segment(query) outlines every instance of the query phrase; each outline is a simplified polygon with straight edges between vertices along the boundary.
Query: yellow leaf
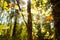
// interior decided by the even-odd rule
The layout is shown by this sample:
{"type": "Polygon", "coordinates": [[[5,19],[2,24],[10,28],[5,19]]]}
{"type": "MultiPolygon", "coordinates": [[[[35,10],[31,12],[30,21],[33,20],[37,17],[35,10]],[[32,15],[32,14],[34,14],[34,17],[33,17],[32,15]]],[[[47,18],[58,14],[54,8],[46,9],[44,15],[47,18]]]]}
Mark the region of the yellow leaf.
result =
{"type": "Polygon", "coordinates": [[[11,3],[10,3],[6,6],[9,8],[14,7],[16,5],[11,3]]]}
{"type": "Polygon", "coordinates": [[[18,5],[16,3],[15,5],[15,9],[19,9],[18,5]]]}
{"type": "Polygon", "coordinates": [[[7,6],[7,2],[5,0],[3,3],[3,8],[4,10],[9,8],[5,7],[7,6]]]}
{"type": "Polygon", "coordinates": [[[5,1],[4,0],[3,6],[6,7],[7,6],[7,2],[5,1]]]}
{"type": "Polygon", "coordinates": [[[4,25],[0,25],[0,29],[9,29],[9,26],[4,25]]]}

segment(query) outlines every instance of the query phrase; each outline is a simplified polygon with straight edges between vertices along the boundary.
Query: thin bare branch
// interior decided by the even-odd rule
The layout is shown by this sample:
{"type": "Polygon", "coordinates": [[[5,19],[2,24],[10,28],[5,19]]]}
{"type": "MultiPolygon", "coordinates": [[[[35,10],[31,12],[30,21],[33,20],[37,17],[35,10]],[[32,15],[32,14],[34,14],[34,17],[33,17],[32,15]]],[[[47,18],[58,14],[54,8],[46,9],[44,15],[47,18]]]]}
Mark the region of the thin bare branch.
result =
{"type": "MultiPolygon", "coordinates": [[[[17,1],[17,4],[19,8],[20,12],[22,12],[22,8],[21,10],[19,3],[20,4],[19,0],[15,0],[17,1]]],[[[24,21],[26,25],[27,25],[27,24],[24,18],[24,15],[21,13],[24,21]]]]}

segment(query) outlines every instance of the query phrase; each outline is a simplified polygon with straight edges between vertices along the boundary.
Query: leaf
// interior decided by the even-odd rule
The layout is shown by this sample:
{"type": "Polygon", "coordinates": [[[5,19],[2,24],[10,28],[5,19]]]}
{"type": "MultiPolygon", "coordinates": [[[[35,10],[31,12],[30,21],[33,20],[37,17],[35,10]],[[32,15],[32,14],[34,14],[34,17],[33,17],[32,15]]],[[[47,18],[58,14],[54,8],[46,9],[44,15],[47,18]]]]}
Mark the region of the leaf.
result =
{"type": "Polygon", "coordinates": [[[6,6],[10,8],[15,6],[15,4],[10,3],[6,6]]]}
{"type": "Polygon", "coordinates": [[[46,19],[48,21],[52,21],[53,20],[53,16],[47,16],[46,19]]]}
{"type": "Polygon", "coordinates": [[[0,25],[0,29],[6,29],[4,30],[9,29],[9,27],[5,25],[0,25]]]}
{"type": "Polygon", "coordinates": [[[5,0],[3,4],[4,6],[5,8],[7,6],[7,2],[5,0]]]}
{"type": "Polygon", "coordinates": [[[18,5],[16,3],[15,5],[15,9],[19,9],[18,5]]]}
{"type": "Polygon", "coordinates": [[[9,8],[5,6],[7,6],[7,2],[5,0],[3,3],[3,9],[7,9],[9,8]]]}

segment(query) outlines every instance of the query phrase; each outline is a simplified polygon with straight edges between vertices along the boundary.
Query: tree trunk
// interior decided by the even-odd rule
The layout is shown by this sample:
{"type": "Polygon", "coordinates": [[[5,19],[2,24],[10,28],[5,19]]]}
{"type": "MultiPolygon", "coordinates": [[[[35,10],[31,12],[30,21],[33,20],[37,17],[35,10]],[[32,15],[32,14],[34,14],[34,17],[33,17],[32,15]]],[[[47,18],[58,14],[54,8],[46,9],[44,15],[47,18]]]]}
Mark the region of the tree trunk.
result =
{"type": "MultiPolygon", "coordinates": [[[[16,32],[17,28],[16,30],[17,26],[16,23],[17,25],[17,17],[19,14],[18,10],[14,11],[16,12],[14,16],[15,16],[15,20],[14,25],[13,32],[12,36],[15,37],[16,37],[16,32]]],[[[21,10],[19,4],[20,4],[19,1],[20,0],[14,0],[14,3],[16,1],[18,6],[19,6],[19,10],[21,10]]]]}
{"type": "Polygon", "coordinates": [[[51,0],[51,2],[53,5],[53,11],[52,12],[54,17],[55,25],[55,38],[58,40],[60,40],[60,0],[51,0]]]}
{"type": "Polygon", "coordinates": [[[17,26],[17,24],[16,26],[17,22],[18,10],[16,10],[15,18],[14,25],[12,37],[13,35],[15,38],[16,34],[16,32],[17,28],[16,30],[17,26]]]}
{"type": "Polygon", "coordinates": [[[16,34],[16,22],[17,24],[16,19],[18,18],[15,18],[14,26],[13,31],[13,36],[17,35],[16,34]]]}
{"type": "Polygon", "coordinates": [[[28,35],[28,40],[32,40],[32,21],[31,10],[31,0],[28,0],[27,4],[28,2],[27,8],[28,16],[28,20],[27,29],[28,35]]]}

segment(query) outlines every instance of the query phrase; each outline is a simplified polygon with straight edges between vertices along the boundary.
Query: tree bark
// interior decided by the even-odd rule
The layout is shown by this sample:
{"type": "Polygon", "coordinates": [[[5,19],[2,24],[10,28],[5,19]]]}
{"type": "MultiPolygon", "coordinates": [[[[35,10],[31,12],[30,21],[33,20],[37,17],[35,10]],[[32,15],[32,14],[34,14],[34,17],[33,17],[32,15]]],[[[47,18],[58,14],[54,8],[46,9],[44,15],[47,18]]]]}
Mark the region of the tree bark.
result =
{"type": "Polygon", "coordinates": [[[16,10],[15,18],[14,25],[12,37],[13,35],[15,38],[16,34],[16,32],[17,28],[16,30],[17,26],[17,24],[16,26],[17,22],[18,10],[16,10]]]}
{"type": "Polygon", "coordinates": [[[55,38],[58,40],[60,40],[60,0],[51,0],[52,5],[53,5],[52,9],[53,9],[52,13],[54,17],[55,25],[55,38]]]}
{"type": "Polygon", "coordinates": [[[31,0],[28,0],[27,4],[28,2],[27,6],[28,18],[27,30],[28,34],[28,40],[32,40],[32,21],[31,10],[31,0]]]}
{"type": "MultiPolygon", "coordinates": [[[[16,37],[16,32],[17,28],[16,30],[17,26],[16,23],[17,25],[17,17],[19,13],[18,10],[16,10],[15,17],[14,25],[13,32],[12,36],[15,37],[16,37]]],[[[18,6],[19,6],[19,10],[21,11],[19,4],[20,4],[19,0],[16,0],[18,6]]],[[[14,0],[14,1],[15,1],[15,0],[14,0]]]]}

